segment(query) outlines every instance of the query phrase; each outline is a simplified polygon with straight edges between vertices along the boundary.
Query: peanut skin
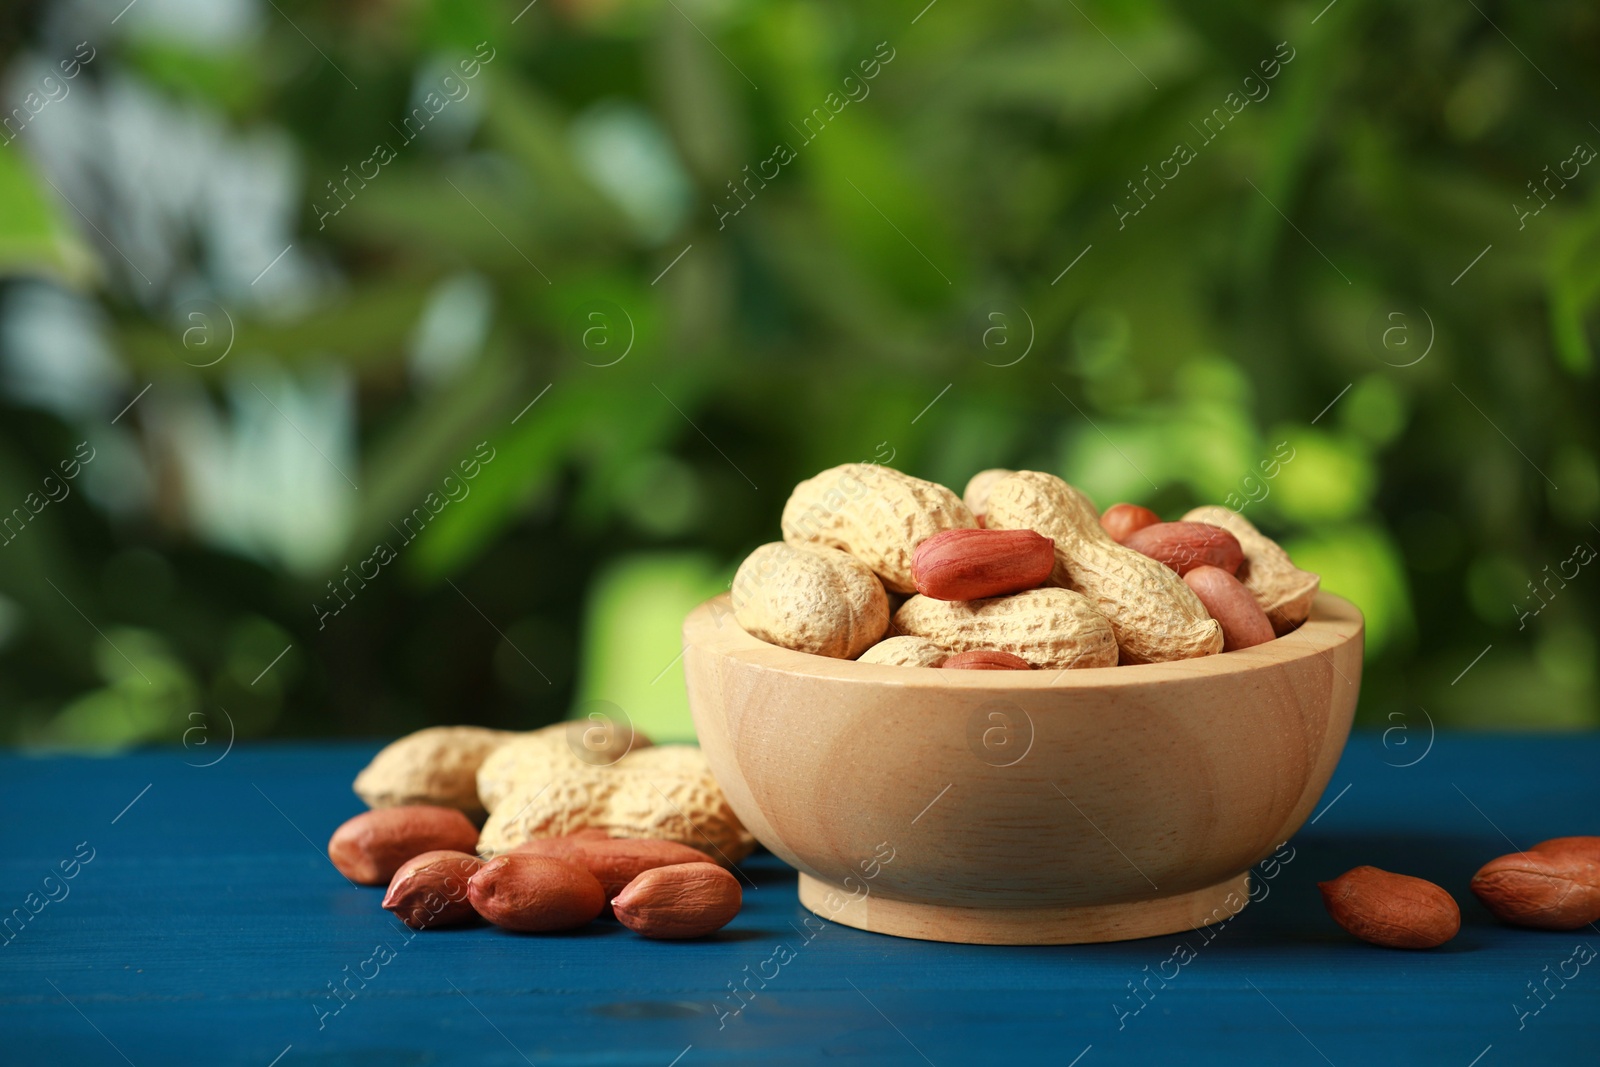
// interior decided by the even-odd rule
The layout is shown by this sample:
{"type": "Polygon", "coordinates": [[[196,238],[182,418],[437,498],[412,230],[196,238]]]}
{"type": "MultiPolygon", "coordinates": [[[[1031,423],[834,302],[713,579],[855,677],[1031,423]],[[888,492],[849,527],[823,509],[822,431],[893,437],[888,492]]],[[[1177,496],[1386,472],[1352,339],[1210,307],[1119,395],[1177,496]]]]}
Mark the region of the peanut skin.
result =
{"type": "Polygon", "coordinates": [[[1154,523],[1134,531],[1122,541],[1124,545],[1164,563],[1183,576],[1197,566],[1208,565],[1217,567],[1235,575],[1243,562],[1244,556],[1239,541],[1232,533],[1214,525],[1194,522],[1154,523]]]}
{"type": "Polygon", "coordinates": [[[1118,544],[1107,534],[1091,501],[1080,490],[1045,472],[1020,471],[995,483],[988,499],[987,526],[991,529],[1030,529],[1053,540],[1057,559],[1051,581],[1086,596],[1092,608],[1109,620],[1123,663],[1159,662],[1210,655],[1222,650],[1222,628],[1208,615],[1197,597],[1170,568],[1132,549],[1118,544]]]}
{"type": "Polygon", "coordinates": [[[333,833],[328,846],[328,855],[335,867],[352,882],[369,885],[386,885],[405,862],[423,853],[436,850],[471,852],[476,848],[478,830],[465,815],[456,809],[423,805],[406,805],[367,811],[346,821],[333,833]]]}
{"type": "Polygon", "coordinates": [[[984,649],[966,651],[947,658],[941,666],[945,669],[986,670],[1032,670],[1032,665],[1022,658],[1003,651],[984,649]]]}
{"type": "Polygon", "coordinates": [[[468,881],[483,864],[477,857],[463,852],[436,850],[416,856],[401,866],[391,881],[382,905],[411,927],[418,930],[458,925],[474,921],[478,917],[467,896],[468,881]]]}
{"type": "Polygon", "coordinates": [[[1585,840],[1568,838],[1541,843],[1528,851],[1501,856],[1482,867],[1472,879],[1471,890],[1497,918],[1514,925],[1543,929],[1572,930],[1600,921],[1600,866],[1591,849],[1575,843],[1585,840]]]}
{"type": "Polygon", "coordinates": [[[1308,616],[1320,583],[1319,575],[1296,568],[1289,556],[1276,542],[1262,534],[1250,521],[1228,508],[1219,506],[1202,506],[1183,515],[1185,521],[1205,523],[1221,527],[1234,535],[1244,554],[1244,561],[1236,573],[1266,613],[1275,630],[1280,636],[1299,626],[1308,616]]]}
{"type": "Polygon", "coordinates": [[[1268,618],[1248,589],[1231,574],[1219,567],[1198,565],[1183,575],[1183,580],[1195,593],[1210,614],[1222,627],[1225,652],[1246,648],[1274,640],[1277,636],[1268,618]]]}
{"type": "Polygon", "coordinates": [[[737,878],[716,864],[701,862],[660,867],[644,872],[631,882],[612,902],[617,919],[634,932],[653,939],[687,939],[705,936],[722,928],[736,916],[742,904],[742,890],[737,878]]]}
{"type": "Polygon", "coordinates": [[[1368,865],[1354,868],[1338,878],[1318,885],[1329,913],[1339,925],[1358,938],[1384,947],[1417,949],[1435,947],[1453,938],[1460,928],[1459,908],[1449,893],[1437,885],[1420,878],[1392,873],[1368,865]]]}
{"type": "Polygon", "coordinates": [[[705,854],[689,846],[675,842],[639,839],[611,839],[606,841],[585,841],[580,844],[579,853],[586,867],[602,884],[608,902],[639,876],[647,871],[667,866],[708,862],[705,854]]]}
{"type": "Polygon", "coordinates": [[[1132,534],[1142,528],[1161,522],[1160,516],[1150,509],[1130,503],[1119,503],[1111,506],[1102,514],[1100,520],[1103,527],[1113,540],[1122,543],[1132,534]]]}
{"type": "Polygon", "coordinates": [[[1052,540],[1027,530],[960,529],[943,531],[922,542],[913,553],[912,573],[918,593],[944,600],[972,600],[1005,595],[1040,586],[1050,578],[1056,560],[1052,540]]]}
{"type": "Polygon", "coordinates": [[[605,904],[605,893],[599,881],[584,867],[554,858],[524,854],[506,854],[486,862],[468,883],[468,897],[476,911],[495,925],[521,932],[546,932],[572,929],[589,923],[599,916],[605,904]]]}

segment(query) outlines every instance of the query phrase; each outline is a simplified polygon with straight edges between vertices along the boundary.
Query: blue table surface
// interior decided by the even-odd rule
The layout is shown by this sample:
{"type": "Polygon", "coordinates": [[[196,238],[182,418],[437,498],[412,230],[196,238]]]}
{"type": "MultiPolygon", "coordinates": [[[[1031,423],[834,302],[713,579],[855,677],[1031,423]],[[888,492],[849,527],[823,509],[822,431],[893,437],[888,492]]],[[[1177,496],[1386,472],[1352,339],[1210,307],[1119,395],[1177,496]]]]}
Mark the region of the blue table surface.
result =
{"type": "Polygon", "coordinates": [[[1026,948],[950,945],[889,938],[804,918],[792,872],[764,851],[746,862],[745,910],[721,935],[698,943],[651,943],[610,922],[562,936],[519,936],[488,928],[412,934],[379,908],[380,890],[350,887],[322,853],[331,829],[360,808],[349,783],[379,744],[238,746],[210,767],[191,750],[159,750],[112,758],[0,757],[0,907],[13,923],[0,937],[0,1062],[8,1064],[497,1064],[518,1065],[805,1063],[1302,1064],[1456,1064],[1597,1063],[1600,1050],[1600,931],[1540,932],[1499,926],[1466,890],[1473,871],[1487,859],[1550,836],[1600,832],[1600,735],[1548,738],[1440,734],[1424,756],[1371,734],[1355,734],[1315,815],[1247,909],[1211,939],[1196,933],[1101,945],[1026,948]],[[1441,951],[1388,951],[1353,941],[1325,915],[1315,884],[1362,863],[1419,875],[1449,888],[1463,908],[1462,933],[1441,951]]]}

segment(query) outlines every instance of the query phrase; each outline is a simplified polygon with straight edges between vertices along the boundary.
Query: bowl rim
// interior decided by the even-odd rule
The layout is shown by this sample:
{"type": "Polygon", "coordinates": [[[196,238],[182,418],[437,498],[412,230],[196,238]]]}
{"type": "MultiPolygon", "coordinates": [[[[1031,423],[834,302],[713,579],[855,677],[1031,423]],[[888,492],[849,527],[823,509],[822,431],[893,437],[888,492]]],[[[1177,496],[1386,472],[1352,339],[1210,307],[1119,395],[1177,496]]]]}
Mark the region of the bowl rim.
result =
{"type": "Polygon", "coordinates": [[[1110,667],[1022,671],[970,671],[864,663],[806,653],[765,642],[744,630],[735,618],[726,592],[697,605],[686,618],[683,627],[684,649],[711,653],[753,668],[853,684],[943,686],[949,688],[1018,691],[1046,689],[1101,688],[1170,683],[1189,678],[1240,675],[1320,656],[1337,673],[1330,652],[1364,636],[1364,615],[1351,601],[1326,591],[1318,591],[1307,619],[1300,627],[1269,642],[1249,648],[1191,659],[1110,667]]]}

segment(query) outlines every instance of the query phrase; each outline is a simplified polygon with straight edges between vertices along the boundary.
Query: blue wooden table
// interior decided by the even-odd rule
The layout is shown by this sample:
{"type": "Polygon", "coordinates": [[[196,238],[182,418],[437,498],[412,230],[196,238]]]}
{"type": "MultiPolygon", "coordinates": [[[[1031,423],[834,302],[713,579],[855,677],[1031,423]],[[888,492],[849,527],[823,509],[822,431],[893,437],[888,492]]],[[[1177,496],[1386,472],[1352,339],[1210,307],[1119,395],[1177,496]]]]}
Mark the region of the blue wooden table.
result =
{"type": "Polygon", "coordinates": [[[1574,1064],[1600,1061],[1600,959],[1600,931],[1536,932],[1498,926],[1465,889],[1473,870],[1489,858],[1549,836],[1600,832],[1600,737],[1536,738],[1443,735],[1425,752],[1426,737],[1355,735],[1315,817],[1258,885],[1258,900],[1220,931],[1106,945],[1038,948],[956,946],[894,939],[805,918],[792,873],[764,852],[748,861],[745,911],[715,940],[651,944],[610,923],[565,936],[516,936],[488,928],[413,934],[377,907],[382,891],[351,888],[322,854],[331,829],[360,808],[348,784],[378,744],[236,747],[223,758],[182,748],[107,759],[0,757],[0,907],[11,920],[0,936],[0,1063],[181,1065],[426,1064],[644,1065],[865,1063],[1248,1064],[1574,1064]],[[1464,915],[1461,934],[1441,951],[1405,954],[1356,943],[1325,915],[1314,883],[1363,862],[1432,878],[1456,894],[1464,915]]]}

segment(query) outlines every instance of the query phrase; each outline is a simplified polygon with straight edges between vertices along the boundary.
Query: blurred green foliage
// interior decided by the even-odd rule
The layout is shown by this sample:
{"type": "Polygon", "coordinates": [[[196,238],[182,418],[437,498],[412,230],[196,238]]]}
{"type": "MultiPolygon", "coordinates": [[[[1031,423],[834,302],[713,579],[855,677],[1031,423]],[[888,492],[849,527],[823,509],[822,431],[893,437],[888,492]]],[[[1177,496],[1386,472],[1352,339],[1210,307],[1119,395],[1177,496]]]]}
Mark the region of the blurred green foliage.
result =
{"type": "Polygon", "coordinates": [[[1594,727],[1600,573],[1554,579],[1579,543],[1600,543],[1593,344],[1600,296],[1600,173],[1573,146],[1594,145],[1600,13],[1592,4],[1158,3],[855,5],[784,0],[551,0],[535,5],[393,0],[336,5],[244,0],[11,4],[0,25],[3,108],[16,118],[0,146],[0,512],[26,511],[0,539],[0,741],[96,747],[164,740],[224,711],[241,736],[392,735],[436,721],[528,726],[609,700],[661,737],[688,732],[675,628],[687,607],[723,586],[745,551],[772,538],[790,485],[837,462],[873,459],[956,486],[985,466],[1060,472],[1104,504],[1131,499],[1169,514],[1229,497],[1369,616],[1369,651],[1360,716],[1373,725],[1421,706],[1440,725],[1594,727]],[[37,502],[80,441],[95,453],[59,501],[37,502]],[[70,81],[51,70],[85,40],[96,56],[70,81]],[[394,160],[362,169],[382,143],[394,160]]]}

